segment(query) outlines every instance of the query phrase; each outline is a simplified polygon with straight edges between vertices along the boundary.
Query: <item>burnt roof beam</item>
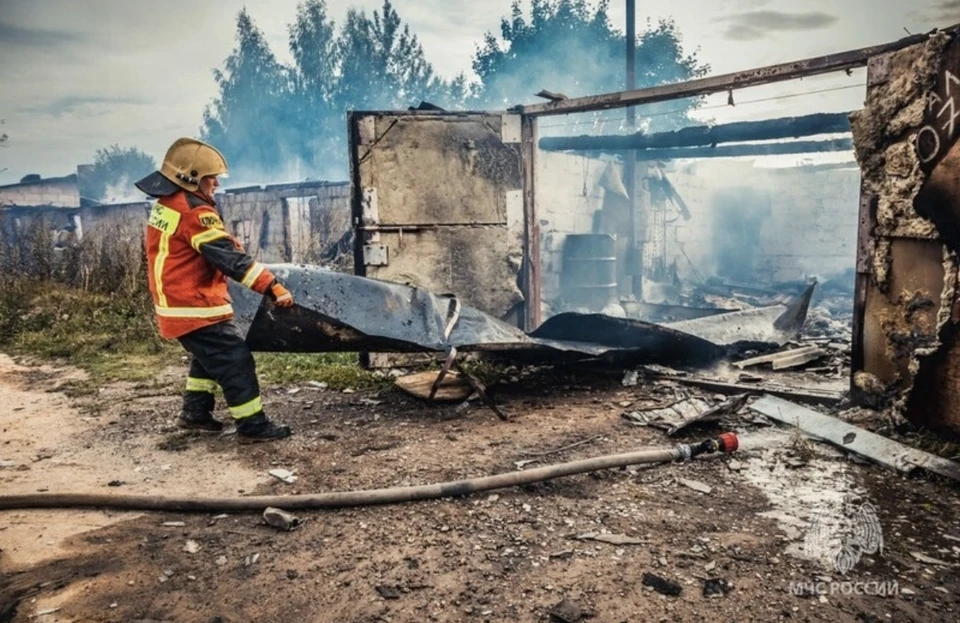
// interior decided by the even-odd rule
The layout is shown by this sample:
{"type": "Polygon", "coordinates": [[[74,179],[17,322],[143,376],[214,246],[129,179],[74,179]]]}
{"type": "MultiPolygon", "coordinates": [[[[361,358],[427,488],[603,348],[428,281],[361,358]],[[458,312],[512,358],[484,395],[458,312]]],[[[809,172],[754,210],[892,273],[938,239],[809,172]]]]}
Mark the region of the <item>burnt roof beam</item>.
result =
{"type": "MultiPolygon", "coordinates": [[[[725,158],[760,156],[791,155],[853,151],[853,139],[837,139],[767,143],[745,143],[724,145],[713,147],[708,146],[696,147],[637,150],[636,161],[664,161],[686,159],[725,158]]],[[[589,157],[599,157],[604,151],[582,151],[577,154],[589,157]]],[[[850,166],[858,166],[855,160],[850,160],[850,166]]]]}
{"type": "MultiPolygon", "coordinates": [[[[700,96],[805,77],[853,69],[865,66],[872,57],[896,51],[926,41],[932,33],[909,36],[896,41],[849,51],[743,71],[653,87],[580,97],[529,105],[520,105],[510,110],[532,116],[556,115],[641,105],[682,98],[700,96]]],[[[952,36],[960,29],[960,23],[940,30],[952,36]]]]}
{"type": "Polygon", "coordinates": [[[834,139],[817,141],[793,141],[774,143],[733,144],[714,147],[669,148],[638,151],[636,157],[638,161],[742,157],[757,156],[792,155],[848,151],[853,151],[853,139],[834,139]]]}
{"type": "Polygon", "coordinates": [[[692,126],[673,131],[650,134],[639,133],[624,135],[587,135],[560,137],[543,137],[538,143],[539,148],[546,151],[621,151],[657,148],[674,148],[712,146],[724,143],[758,141],[795,138],[825,134],[849,133],[851,129],[849,119],[850,112],[838,113],[820,113],[804,116],[752,121],[744,121],[712,126],[692,126]]]}

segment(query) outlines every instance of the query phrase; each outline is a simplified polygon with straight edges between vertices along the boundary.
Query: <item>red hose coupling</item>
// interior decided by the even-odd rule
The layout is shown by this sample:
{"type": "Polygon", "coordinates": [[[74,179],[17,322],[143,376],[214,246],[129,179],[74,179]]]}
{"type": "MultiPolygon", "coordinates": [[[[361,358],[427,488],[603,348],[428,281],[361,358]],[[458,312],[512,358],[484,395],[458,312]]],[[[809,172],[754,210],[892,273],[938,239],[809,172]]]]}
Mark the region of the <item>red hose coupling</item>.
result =
{"type": "Polygon", "coordinates": [[[731,432],[719,434],[720,447],[723,452],[733,452],[737,450],[739,446],[738,438],[735,433],[731,432]]]}

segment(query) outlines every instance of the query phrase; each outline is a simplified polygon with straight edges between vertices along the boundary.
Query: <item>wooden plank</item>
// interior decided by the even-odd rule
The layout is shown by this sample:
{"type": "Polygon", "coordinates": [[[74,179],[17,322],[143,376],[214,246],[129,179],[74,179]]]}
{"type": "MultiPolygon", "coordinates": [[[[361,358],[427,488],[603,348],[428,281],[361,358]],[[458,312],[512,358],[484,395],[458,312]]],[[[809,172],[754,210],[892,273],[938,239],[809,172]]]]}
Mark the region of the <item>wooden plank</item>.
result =
{"type": "MultiPolygon", "coordinates": [[[[866,66],[871,57],[902,49],[926,41],[929,34],[917,34],[892,42],[838,53],[738,72],[707,77],[680,83],[568,99],[560,101],[518,106],[514,109],[525,115],[536,116],[556,115],[648,104],[663,101],[705,95],[743,88],[791,80],[799,78],[847,70],[866,66]]],[[[960,23],[941,30],[953,35],[960,29],[960,23]]]]}
{"type": "Polygon", "coordinates": [[[695,377],[681,377],[668,374],[654,374],[653,378],[672,381],[677,383],[696,386],[726,394],[747,392],[753,394],[764,393],[779,396],[784,396],[798,401],[827,405],[839,403],[843,397],[841,393],[831,391],[788,387],[771,384],[751,384],[731,383],[718,380],[695,377]]]}
{"type": "Polygon", "coordinates": [[[823,349],[814,349],[802,352],[791,351],[782,355],[785,355],[772,361],[772,367],[774,371],[787,369],[800,366],[814,361],[821,358],[827,354],[823,349]]]}
{"type": "Polygon", "coordinates": [[[806,433],[889,468],[905,473],[909,473],[919,468],[956,480],[960,480],[960,464],[891,440],[838,419],[772,396],[765,396],[751,405],[751,409],[767,417],[786,424],[798,427],[806,433]]]}
{"type": "Polygon", "coordinates": [[[807,346],[803,347],[742,360],[733,364],[740,369],[768,363],[774,364],[774,369],[777,369],[776,364],[782,361],[791,361],[796,357],[800,358],[810,355],[816,355],[815,359],[826,353],[817,346],[807,346]]]}
{"type": "MultiPolygon", "coordinates": [[[[457,372],[449,371],[442,379],[433,400],[437,402],[461,402],[467,399],[474,393],[474,389],[468,381],[460,376],[457,372]]],[[[426,371],[398,377],[395,381],[395,387],[424,400],[429,400],[433,386],[437,379],[438,371],[426,371]]]]}

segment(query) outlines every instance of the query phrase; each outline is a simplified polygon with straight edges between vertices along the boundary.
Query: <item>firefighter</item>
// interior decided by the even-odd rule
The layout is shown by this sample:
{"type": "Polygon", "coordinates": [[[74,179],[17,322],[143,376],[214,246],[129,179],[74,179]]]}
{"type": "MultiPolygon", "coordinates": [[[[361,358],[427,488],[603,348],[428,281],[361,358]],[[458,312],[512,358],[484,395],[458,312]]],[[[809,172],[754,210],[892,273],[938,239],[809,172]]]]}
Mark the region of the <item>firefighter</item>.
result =
{"type": "Polygon", "coordinates": [[[214,432],[223,430],[223,423],[211,416],[215,403],[214,391],[219,385],[235,424],[239,443],[251,443],[280,439],[291,435],[290,427],[273,424],[264,414],[254,358],[233,320],[233,310],[228,294],[227,277],[269,298],[279,307],[293,306],[292,295],[269,270],[246,253],[239,242],[225,230],[214,197],[219,177],[228,173],[225,157],[214,147],[195,139],[180,138],[169,147],[160,169],[135,183],[138,189],[157,200],[151,209],[146,230],[146,245],[148,280],[160,334],[164,339],[176,339],[192,355],[179,422],[181,428],[214,432]]]}

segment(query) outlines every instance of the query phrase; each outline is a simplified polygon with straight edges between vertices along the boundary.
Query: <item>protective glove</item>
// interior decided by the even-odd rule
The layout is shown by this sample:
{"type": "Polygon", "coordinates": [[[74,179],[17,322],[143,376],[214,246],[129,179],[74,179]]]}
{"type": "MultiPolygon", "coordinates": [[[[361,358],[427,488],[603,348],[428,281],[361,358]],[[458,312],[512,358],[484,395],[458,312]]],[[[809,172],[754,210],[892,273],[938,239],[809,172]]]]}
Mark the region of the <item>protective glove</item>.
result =
{"type": "Polygon", "coordinates": [[[293,307],[293,298],[291,293],[283,286],[277,282],[274,282],[270,287],[268,291],[271,298],[278,307],[293,307]]]}

